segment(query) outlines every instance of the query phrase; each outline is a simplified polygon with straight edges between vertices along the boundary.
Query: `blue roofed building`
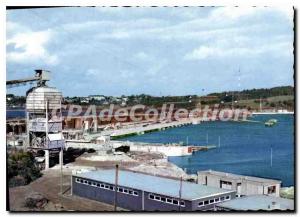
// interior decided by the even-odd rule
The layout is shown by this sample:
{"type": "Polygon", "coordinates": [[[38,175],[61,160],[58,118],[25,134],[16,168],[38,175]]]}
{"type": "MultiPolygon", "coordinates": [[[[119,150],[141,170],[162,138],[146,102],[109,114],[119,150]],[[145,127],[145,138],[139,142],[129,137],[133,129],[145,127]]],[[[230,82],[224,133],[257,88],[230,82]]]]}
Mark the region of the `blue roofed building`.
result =
{"type": "Polygon", "coordinates": [[[263,195],[250,195],[252,196],[247,196],[233,200],[227,201],[217,204],[217,210],[234,211],[264,211],[281,210],[285,210],[283,211],[290,210],[290,211],[294,210],[294,200],[287,199],[278,197],[263,195]]]}
{"type": "MultiPolygon", "coordinates": [[[[117,206],[130,210],[139,211],[185,211],[208,210],[214,210],[217,204],[226,201],[233,199],[236,197],[235,191],[206,186],[184,181],[180,185],[180,180],[177,180],[138,173],[136,172],[120,170],[118,174],[117,195],[117,206]],[[179,193],[181,185],[181,194],[179,193]]],[[[78,196],[110,204],[114,204],[116,191],[115,184],[115,170],[98,170],[72,175],[72,193],[78,196]]]]}

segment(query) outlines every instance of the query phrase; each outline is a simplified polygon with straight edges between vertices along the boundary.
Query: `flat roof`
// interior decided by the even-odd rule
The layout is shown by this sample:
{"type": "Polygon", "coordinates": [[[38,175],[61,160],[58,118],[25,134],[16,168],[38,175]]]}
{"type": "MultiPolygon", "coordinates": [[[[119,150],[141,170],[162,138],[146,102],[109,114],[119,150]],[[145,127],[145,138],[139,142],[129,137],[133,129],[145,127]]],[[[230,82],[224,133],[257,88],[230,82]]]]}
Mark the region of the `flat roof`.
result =
{"type": "Polygon", "coordinates": [[[264,195],[250,195],[252,196],[247,196],[240,198],[235,199],[217,204],[218,207],[227,208],[227,209],[236,210],[250,211],[267,210],[294,210],[294,200],[287,199],[283,198],[264,195]]]}
{"type": "MultiPolygon", "coordinates": [[[[165,178],[134,172],[129,171],[119,170],[119,174],[118,185],[135,189],[168,196],[173,197],[179,198],[180,180],[176,180],[165,178]]],[[[187,200],[193,200],[222,194],[235,192],[235,191],[206,186],[189,182],[183,181],[182,184],[182,193],[181,198],[187,200]]],[[[90,171],[85,173],[75,174],[72,175],[75,176],[90,179],[97,181],[111,184],[115,184],[115,169],[109,170],[104,170],[90,171]]]]}
{"type": "Polygon", "coordinates": [[[218,171],[211,170],[207,170],[205,171],[198,171],[198,174],[209,174],[222,177],[225,178],[227,178],[235,180],[244,180],[256,182],[271,184],[278,184],[282,182],[279,180],[263,178],[259,177],[249,176],[235,174],[218,171]]]}

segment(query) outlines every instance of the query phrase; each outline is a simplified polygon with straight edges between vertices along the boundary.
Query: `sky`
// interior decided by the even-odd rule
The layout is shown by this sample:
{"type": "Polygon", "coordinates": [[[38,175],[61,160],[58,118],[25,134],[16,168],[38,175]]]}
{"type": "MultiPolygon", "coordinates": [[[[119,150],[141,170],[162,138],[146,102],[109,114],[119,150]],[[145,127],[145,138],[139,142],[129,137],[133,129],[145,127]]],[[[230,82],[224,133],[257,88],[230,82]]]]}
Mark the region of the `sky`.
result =
{"type": "MultiPolygon", "coordinates": [[[[214,92],[260,88],[265,88],[284,85],[293,85],[293,8],[253,7],[109,7],[70,7],[68,8],[55,8],[8,10],[6,18],[6,52],[7,80],[32,77],[35,69],[45,69],[51,71],[51,80],[48,86],[53,86],[62,91],[64,96],[86,96],[96,94],[114,96],[137,94],[148,94],[157,96],[166,95],[203,95],[214,92]]],[[[8,93],[23,95],[33,84],[25,86],[6,89],[8,93]]]]}

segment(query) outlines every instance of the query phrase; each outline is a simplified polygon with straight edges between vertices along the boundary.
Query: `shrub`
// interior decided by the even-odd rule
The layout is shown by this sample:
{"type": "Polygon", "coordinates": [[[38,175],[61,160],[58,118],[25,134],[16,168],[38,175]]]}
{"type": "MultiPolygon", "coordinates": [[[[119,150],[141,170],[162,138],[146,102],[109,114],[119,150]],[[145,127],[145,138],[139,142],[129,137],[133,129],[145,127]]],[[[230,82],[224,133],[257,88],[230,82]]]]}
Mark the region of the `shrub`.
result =
{"type": "Polygon", "coordinates": [[[28,152],[20,151],[9,154],[7,168],[8,172],[9,186],[12,187],[28,184],[41,176],[40,170],[35,163],[34,157],[32,153],[28,152]]]}

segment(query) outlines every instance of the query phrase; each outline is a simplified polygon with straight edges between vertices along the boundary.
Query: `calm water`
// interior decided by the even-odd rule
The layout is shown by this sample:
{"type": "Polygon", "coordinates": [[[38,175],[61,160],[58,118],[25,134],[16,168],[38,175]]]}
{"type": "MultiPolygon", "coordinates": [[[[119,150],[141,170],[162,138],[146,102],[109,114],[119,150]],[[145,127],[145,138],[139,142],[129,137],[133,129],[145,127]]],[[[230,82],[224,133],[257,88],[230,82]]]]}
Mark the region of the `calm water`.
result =
{"type": "Polygon", "coordinates": [[[23,109],[8,109],[6,112],[6,119],[17,118],[25,118],[26,114],[25,115],[25,110],[23,109]]]}
{"type": "Polygon", "coordinates": [[[272,118],[278,119],[278,124],[273,127],[265,127],[263,123],[244,123],[222,122],[209,122],[198,125],[191,125],[178,128],[173,128],[163,131],[153,132],[138,136],[133,136],[122,139],[124,140],[157,143],[176,143],[183,142],[192,145],[206,145],[208,136],[208,144],[214,144],[218,146],[218,138],[220,135],[220,148],[197,152],[191,156],[179,157],[170,157],[169,160],[182,168],[186,169],[188,173],[195,173],[199,170],[205,170],[209,169],[246,175],[278,179],[282,180],[282,186],[289,186],[294,185],[294,115],[259,115],[250,118],[254,120],[265,121],[272,118]],[[271,165],[271,146],[273,155],[272,167],[271,165]]]}
{"type": "MultiPolygon", "coordinates": [[[[186,169],[188,173],[195,173],[199,170],[205,170],[210,169],[246,175],[278,179],[282,180],[282,186],[289,186],[294,185],[294,115],[258,115],[251,118],[254,120],[265,121],[272,118],[278,119],[278,124],[273,127],[266,127],[261,123],[244,123],[222,122],[208,122],[197,125],[192,125],[155,132],[149,133],[142,135],[123,138],[123,140],[157,143],[177,143],[181,142],[193,145],[206,145],[208,136],[208,144],[213,144],[218,146],[218,138],[220,135],[220,148],[197,152],[191,156],[179,157],[170,157],[169,160],[182,168],[186,169]],[[271,166],[271,146],[273,155],[272,168],[271,166]]],[[[25,117],[25,111],[7,111],[6,118],[25,117]]]]}

